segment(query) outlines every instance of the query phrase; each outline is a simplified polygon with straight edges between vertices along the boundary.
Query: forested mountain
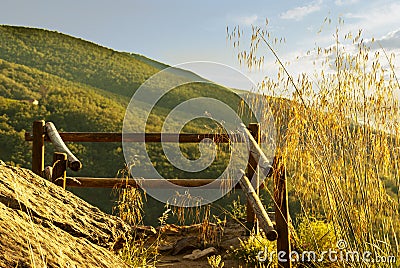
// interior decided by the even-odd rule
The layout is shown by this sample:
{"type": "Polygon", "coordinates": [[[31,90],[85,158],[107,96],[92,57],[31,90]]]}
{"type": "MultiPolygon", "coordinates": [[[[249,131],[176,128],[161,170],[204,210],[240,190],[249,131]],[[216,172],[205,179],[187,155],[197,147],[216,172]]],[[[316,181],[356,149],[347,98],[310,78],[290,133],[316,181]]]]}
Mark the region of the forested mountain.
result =
{"type": "MultiPolygon", "coordinates": [[[[124,115],[131,96],[142,83],[154,74],[168,66],[140,55],[116,51],[79,39],[59,33],[45,30],[10,26],[0,26],[0,160],[27,168],[31,168],[31,151],[30,144],[24,140],[24,132],[30,131],[34,120],[41,119],[53,122],[60,131],[106,132],[121,132],[124,115]]],[[[68,147],[83,162],[83,169],[77,173],[67,170],[70,176],[114,177],[125,164],[121,144],[113,143],[69,143],[68,147]]],[[[145,130],[153,133],[160,131],[165,117],[172,108],[183,101],[196,97],[210,97],[228,103],[234,110],[238,109],[240,98],[229,89],[216,85],[190,84],[174,89],[161,99],[153,110],[145,130]]],[[[194,174],[190,174],[173,167],[166,159],[159,144],[149,144],[147,148],[153,164],[164,177],[173,178],[216,178],[226,167],[229,148],[220,147],[219,155],[210,168],[194,174]]],[[[97,189],[70,189],[75,193],[107,212],[111,212],[110,191],[97,189]]],[[[281,118],[286,118],[280,126],[279,132],[284,135],[292,104],[286,100],[271,99],[270,105],[276,105],[275,111],[279,113],[281,118]]],[[[208,120],[199,120],[191,124],[186,125],[183,131],[197,133],[210,131],[204,125],[213,126],[208,120]]],[[[199,156],[198,146],[185,144],[180,147],[185,156],[194,159],[199,156]]],[[[51,164],[53,150],[52,145],[46,143],[46,165],[51,164]]],[[[392,180],[384,179],[390,194],[396,194],[398,190],[392,180]]],[[[150,204],[151,209],[146,210],[146,215],[150,215],[150,222],[154,223],[159,215],[152,210],[154,206],[150,204]]],[[[184,79],[188,77],[197,77],[194,73],[182,71],[182,76],[175,79],[184,79]]],[[[244,118],[245,123],[250,123],[250,119],[244,118]]]]}
{"type": "MultiPolygon", "coordinates": [[[[168,66],[140,55],[116,51],[79,39],[56,32],[31,28],[8,26],[0,26],[0,157],[3,161],[30,168],[31,164],[30,144],[23,139],[25,131],[30,131],[33,120],[42,119],[53,122],[60,131],[120,132],[127,105],[133,93],[146,79],[162,69],[168,66]]],[[[69,148],[83,161],[83,167],[78,176],[114,177],[124,164],[121,144],[110,143],[94,144],[76,144],[70,143],[69,148]]],[[[183,101],[195,97],[212,97],[228,103],[236,111],[240,103],[238,96],[228,89],[214,85],[205,86],[201,84],[180,86],[162,98],[153,111],[147,126],[147,131],[159,131],[164,118],[171,108],[183,101]]],[[[159,145],[153,144],[149,148],[157,168],[167,177],[191,177],[167,163],[159,145]]],[[[219,157],[213,167],[195,175],[197,177],[214,177],[224,170],[226,159],[219,157]]],[[[201,120],[185,127],[187,132],[205,132],[204,124],[211,123],[201,120]]],[[[196,146],[188,147],[184,145],[181,150],[190,157],[195,158],[199,152],[196,146]]],[[[46,165],[50,164],[53,150],[50,144],[46,144],[46,165]]],[[[183,76],[197,76],[190,72],[182,71],[183,76]]],[[[90,201],[93,191],[85,198],[90,201]]],[[[74,175],[73,171],[68,173],[74,175]]]]}

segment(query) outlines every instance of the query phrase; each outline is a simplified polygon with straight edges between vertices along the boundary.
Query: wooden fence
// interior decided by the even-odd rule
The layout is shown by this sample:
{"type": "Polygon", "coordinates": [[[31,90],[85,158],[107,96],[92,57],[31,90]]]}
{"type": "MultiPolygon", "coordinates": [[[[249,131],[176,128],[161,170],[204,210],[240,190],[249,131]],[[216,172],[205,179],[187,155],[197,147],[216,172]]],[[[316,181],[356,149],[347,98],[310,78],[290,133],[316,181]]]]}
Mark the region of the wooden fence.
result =
{"type": "MultiPolygon", "coordinates": [[[[287,193],[286,173],[284,165],[278,159],[274,160],[272,171],[269,167],[269,163],[259,145],[261,138],[259,124],[250,124],[247,129],[243,124],[243,135],[238,135],[234,137],[237,142],[249,141],[250,151],[247,168],[239,182],[235,187],[242,188],[247,197],[247,226],[252,229],[258,219],[258,226],[265,231],[268,239],[272,241],[277,240],[277,251],[286,251],[286,258],[290,253],[290,246],[289,220],[287,193]],[[252,178],[258,168],[265,177],[272,177],[274,181],[275,226],[273,224],[259,198],[259,186],[255,189],[248,178],[252,178]]],[[[40,176],[50,180],[59,186],[68,187],[90,187],[111,188],[119,185],[123,187],[127,185],[135,187],[141,187],[134,179],[75,177],[68,177],[66,173],[67,167],[76,172],[81,169],[82,165],[78,158],[68,149],[64,142],[122,142],[122,133],[97,133],[69,132],[59,133],[53,123],[40,120],[33,123],[32,133],[25,133],[25,140],[32,142],[32,171],[40,176]],[[44,155],[45,151],[44,142],[52,142],[56,151],[53,155],[53,162],[52,166],[45,167],[44,155]]],[[[217,143],[230,143],[230,137],[226,134],[188,134],[162,133],[162,142],[197,143],[206,138],[212,139],[217,143]]],[[[161,133],[129,133],[124,135],[124,141],[137,142],[161,142],[161,133]]],[[[167,181],[180,186],[193,187],[209,184],[216,179],[171,179],[167,181]]],[[[155,188],[160,187],[162,179],[156,179],[146,178],[146,186],[155,188]]],[[[291,261],[278,261],[279,267],[291,267],[291,261]]],[[[258,181],[254,185],[264,185],[258,181]]]]}

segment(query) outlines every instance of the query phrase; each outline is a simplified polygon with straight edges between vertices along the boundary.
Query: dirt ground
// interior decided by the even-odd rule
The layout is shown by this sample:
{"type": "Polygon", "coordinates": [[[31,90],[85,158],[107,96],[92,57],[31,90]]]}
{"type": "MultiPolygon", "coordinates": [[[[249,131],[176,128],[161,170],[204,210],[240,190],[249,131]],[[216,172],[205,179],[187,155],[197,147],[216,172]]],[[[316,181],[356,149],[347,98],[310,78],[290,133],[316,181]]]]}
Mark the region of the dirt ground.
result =
{"type": "MultiPolygon", "coordinates": [[[[224,267],[241,267],[237,260],[233,259],[227,252],[232,247],[238,247],[240,244],[239,238],[245,239],[246,232],[244,227],[239,223],[229,220],[222,226],[209,225],[207,229],[203,224],[199,224],[187,226],[179,226],[171,224],[163,226],[157,233],[161,234],[159,238],[159,245],[158,249],[161,254],[158,258],[157,267],[169,267],[196,268],[211,267],[208,263],[207,256],[194,260],[190,260],[183,258],[197,249],[203,250],[207,248],[214,247],[217,252],[207,255],[221,255],[224,263],[224,267]]],[[[147,243],[152,243],[158,238],[154,237],[153,242],[151,238],[147,243]]]]}

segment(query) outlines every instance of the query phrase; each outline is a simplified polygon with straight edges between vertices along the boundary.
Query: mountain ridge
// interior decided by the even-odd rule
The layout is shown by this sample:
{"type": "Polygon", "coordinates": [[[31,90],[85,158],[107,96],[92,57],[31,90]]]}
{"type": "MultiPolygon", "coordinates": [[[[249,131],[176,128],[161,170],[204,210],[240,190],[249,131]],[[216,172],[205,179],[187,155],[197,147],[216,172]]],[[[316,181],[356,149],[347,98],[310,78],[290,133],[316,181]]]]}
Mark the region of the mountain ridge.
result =
{"type": "MultiPolygon", "coordinates": [[[[170,66],[138,54],[115,51],[88,41],[53,31],[24,27],[0,26],[0,97],[0,159],[10,164],[31,168],[30,145],[24,141],[24,131],[30,131],[34,120],[52,121],[60,131],[105,132],[120,132],[126,108],[133,93],[144,81],[159,71],[170,66]],[[25,101],[30,99],[37,99],[38,105],[25,101]]],[[[161,130],[162,122],[173,107],[186,100],[197,97],[210,97],[227,103],[235,110],[239,109],[240,97],[228,89],[218,85],[208,85],[195,84],[179,86],[167,93],[152,111],[145,131],[157,132],[161,130]]],[[[78,173],[68,171],[70,176],[115,177],[118,172],[125,167],[121,144],[104,143],[100,144],[69,143],[68,147],[82,160],[83,169],[78,173]]],[[[160,144],[149,144],[149,154],[156,168],[165,176],[171,178],[186,177],[190,174],[173,167],[166,159],[160,144]]],[[[224,157],[218,157],[210,170],[192,175],[196,177],[217,177],[226,165],[224,157]]],[[[211,120],[202,119],[184,127],[184,131],[198,133],[210,131],[205,125],[216,126],[211,120]]],[[[91,189],[90,194],[84,189],[76,189],[76,193],[80,192],[82,197],[106,211],[111,212],[110,203],[104,204],[93,197],[93,193],[100,190],[91,189]]],[[[181,149],[190,158],[195,159],[200,153],[196,146],[182,145],[181,149]]],[[[185,75],[172,78],[187,80],[192,77],[204,79],[192,72],[177,68],[179,74],[185,75]]],[[[45,166],[51,164],[53,150],[51,144],[46,144],[45,166]]]]}

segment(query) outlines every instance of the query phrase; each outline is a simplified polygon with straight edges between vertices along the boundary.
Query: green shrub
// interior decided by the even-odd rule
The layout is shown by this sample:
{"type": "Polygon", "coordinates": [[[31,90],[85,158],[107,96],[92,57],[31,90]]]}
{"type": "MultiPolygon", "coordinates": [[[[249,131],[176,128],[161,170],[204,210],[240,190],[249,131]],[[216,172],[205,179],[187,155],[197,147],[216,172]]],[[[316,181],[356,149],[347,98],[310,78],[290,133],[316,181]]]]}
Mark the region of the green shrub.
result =
{"type": "MultiPolygon", "coordinates": [[[[276,251],[276,242],[272,242],[268,240],[263,232],[259,234],[252,234],[245,240],[241,240],[239,237],[240,243],[240,247],[236,248],[232,248],[229,252],[234,258],[238,260],[246,266],[244,267],[260,267],[269,266],[276,262],[273,260],[269,260],[270,253],[276,251]],[[260,261],[259,258],[260,257],[266,260],[260,261]]],[[[272,255],[276,258],[276,253],[272,255]]]]}
{"type": "Polygon", "coordinates": [[[337,239],[334,231],[334,227],[331,223],[313,218],[308,218],[305,217],[301,218],[297,228],[297,233],[301,249],[306,250],[312,250],[318,252],[322,251],[336,248],[336,243],[337,239]]]}

